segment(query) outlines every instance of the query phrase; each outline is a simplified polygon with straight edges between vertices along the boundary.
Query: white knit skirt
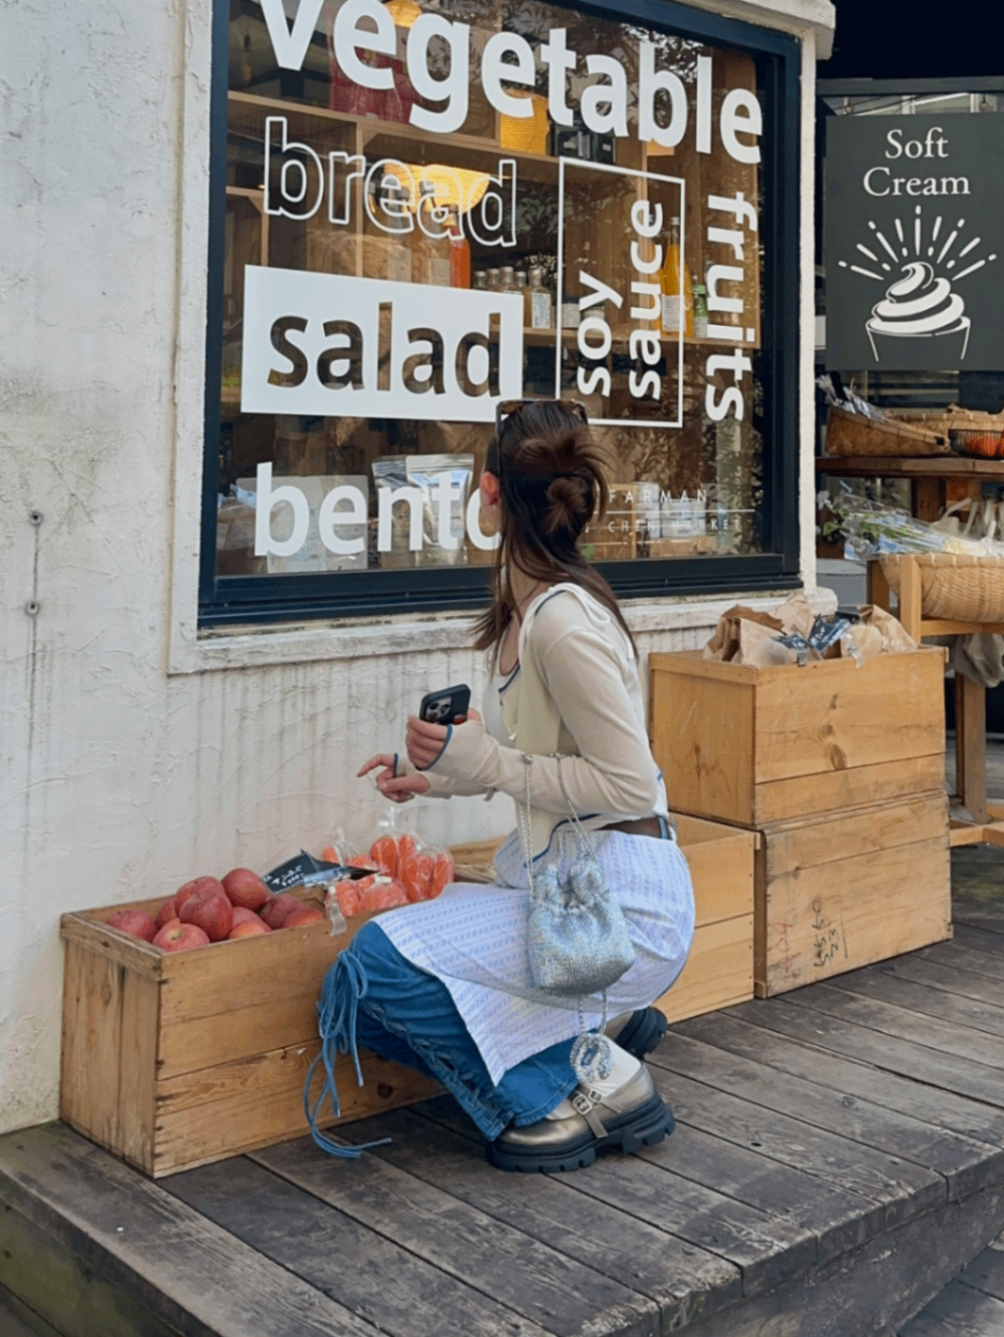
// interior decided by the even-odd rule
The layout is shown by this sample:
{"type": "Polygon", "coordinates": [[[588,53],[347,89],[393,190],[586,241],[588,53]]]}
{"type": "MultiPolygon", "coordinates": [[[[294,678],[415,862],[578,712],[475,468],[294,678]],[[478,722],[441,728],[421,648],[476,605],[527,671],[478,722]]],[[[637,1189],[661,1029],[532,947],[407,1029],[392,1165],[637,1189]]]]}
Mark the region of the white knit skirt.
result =
{"type": "MultiPolygon", "coordinates": [[[[496,1085],[507,1069],[578,1032],[577,1000],[566,998],[548,1006],[531,980],[527,951],[528,881],[517,836],[513,832],[494,859],[500,885],[453,884],[436,900],[389,911],[378,922],[398,951],[419,968],[439,978],[449,992],[496,1085]]],[[[590,835],[609,886],[624,910],[637,958],[627,972],[607,990],[607,1017],[648,1006],[670,988],[685,963],[694,933],[694,902],[688,865],[676,842],[604,830],[590,835]]],[[[565,873],[581,852],[578,837],[569,827],[558,827],[547,855],[565,873]]],[[[586,1023],[590,1028],[602,1022],[603,998],[593,995],[581,1000],[586,1023]]]]}

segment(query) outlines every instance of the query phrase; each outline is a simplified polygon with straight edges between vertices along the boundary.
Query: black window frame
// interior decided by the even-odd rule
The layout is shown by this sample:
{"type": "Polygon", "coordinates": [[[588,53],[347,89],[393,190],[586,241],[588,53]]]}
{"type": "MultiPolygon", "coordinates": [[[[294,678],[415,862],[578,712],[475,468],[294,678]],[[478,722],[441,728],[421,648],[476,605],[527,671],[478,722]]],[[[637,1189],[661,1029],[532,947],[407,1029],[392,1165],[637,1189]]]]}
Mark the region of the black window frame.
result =
{"type": "MultiPolygon", "coordinates": [[[[765,397],[768,406],[763,433],[761,530],[767,550],[761,554],[683,557],[599,563],[598,568],[622,600],[709,595],[799,588],[799,441],[800,367],[799,308],[801,275],[799,254],[801,105],[800,42],[793,36],[686,6],[673,0],[621,0],[616,8],[584,0],[568,0],[576,9],[619,20],[636,20],[678,35],[773,59],[766,61],[767,89],[759,229],[772,258],[763,292],[762,351],[772,353],[765,397]]],[[[225,191],[230,0],[213,0],[208,287],[205,374],[205,418],[198,617],[199,628],[444,611],[468,611],[484,606],[491,567],[481,566],[262,576],[217,576],[216,537],[221,399],[225,191]]]]}

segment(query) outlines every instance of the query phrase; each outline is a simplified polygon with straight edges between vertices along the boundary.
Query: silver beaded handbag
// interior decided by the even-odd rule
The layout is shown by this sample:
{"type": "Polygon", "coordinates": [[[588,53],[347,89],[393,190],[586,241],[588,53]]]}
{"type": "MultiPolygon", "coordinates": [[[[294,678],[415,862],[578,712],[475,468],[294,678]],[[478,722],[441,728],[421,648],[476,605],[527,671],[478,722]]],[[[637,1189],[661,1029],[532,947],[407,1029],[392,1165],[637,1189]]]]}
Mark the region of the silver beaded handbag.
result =
{"type": "Polygon", "coordinates": [[[592,844],[570,800],[561,770],[561,756],[555,754],[560,785],[580,841],[580,854],[563,879],[554,864],[547,864],[534,872],[530,823],[530,773],[532,758],[523,753],[526,783],[526,804],[520,816],[526,828],[522,833],[530,897],[527,938],[530,970],[535,985],[560,995],[582,997],[602,993],[622,976],[636,960],[623,909],[611,893],[592,844]]]}

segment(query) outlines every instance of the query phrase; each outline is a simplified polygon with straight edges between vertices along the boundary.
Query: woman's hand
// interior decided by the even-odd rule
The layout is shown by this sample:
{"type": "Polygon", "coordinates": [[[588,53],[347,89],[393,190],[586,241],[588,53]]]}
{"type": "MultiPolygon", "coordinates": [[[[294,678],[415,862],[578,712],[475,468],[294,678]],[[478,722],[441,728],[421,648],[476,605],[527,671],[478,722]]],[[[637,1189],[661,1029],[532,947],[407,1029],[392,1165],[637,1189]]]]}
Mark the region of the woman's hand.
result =
{"type": "Polygon", "coordinates": [[[384,768],[376,777],[376,784],[381,794],[390,801],[401,804],[411,800],[417,795],[428,793],[431,786],[427,778],[421,775],[395,776],[395,756],[391,754],[378,754],[367,761],[357,774],[360,779],[378,767],[384,768]]]}
{"type": "MultiPolygon", "coordinates": [[[[430,723],[413,716],[408,719],[406,741],[409,760],[418,770],[424,770],[433,764],[442,751],[448,736],[448,726],[430,723]]],[[[475,710],[469,710],[467,720],[480,721],[481,717],[475,710]]]]}

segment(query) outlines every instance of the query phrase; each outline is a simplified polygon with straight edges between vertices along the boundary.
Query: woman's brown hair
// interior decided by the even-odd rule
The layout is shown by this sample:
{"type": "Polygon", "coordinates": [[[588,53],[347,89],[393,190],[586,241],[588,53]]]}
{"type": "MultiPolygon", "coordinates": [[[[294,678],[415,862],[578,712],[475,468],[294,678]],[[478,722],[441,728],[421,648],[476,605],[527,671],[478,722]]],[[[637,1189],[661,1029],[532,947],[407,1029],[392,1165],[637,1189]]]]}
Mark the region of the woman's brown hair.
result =
{"type": "Polygon", "coordinates": [[[578,545],[587,523],[604,515],[610,498],[601,455],[577,406],[554,400],[525,401],[503,420],[489,448],[486,469],[499,477],[501,543],[496,551],[492,577],[492,604],[477,621],[475,649],[497,648],[517,611],[506,574],[516,568],[534,581],[575,583],[590,593],[609,610],[635,645],[611,587],[581,554],[578,545]]]}

